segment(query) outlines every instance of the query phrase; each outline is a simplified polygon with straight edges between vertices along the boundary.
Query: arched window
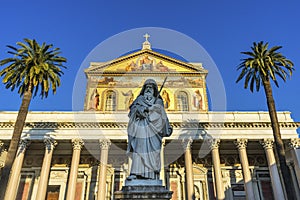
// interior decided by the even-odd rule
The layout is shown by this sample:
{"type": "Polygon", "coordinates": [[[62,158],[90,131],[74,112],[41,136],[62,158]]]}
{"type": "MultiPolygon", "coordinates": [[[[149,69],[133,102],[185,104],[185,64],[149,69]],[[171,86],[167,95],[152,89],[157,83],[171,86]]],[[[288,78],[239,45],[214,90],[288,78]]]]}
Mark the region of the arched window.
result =
{"type": "Polygon", "coordinates": [[[107,91],[106,95],[105,106],[105,111],[115,111],[116,109],[116,94],[115,92],[110,90],[111,91],[107,91]]]}
{"type": "Polygon", "coordinates": [[[188,96],[186,92],[182,91],[178,92],[176,96],[177,104],[177,110],[180,111],[188,111],[188,96]]]}

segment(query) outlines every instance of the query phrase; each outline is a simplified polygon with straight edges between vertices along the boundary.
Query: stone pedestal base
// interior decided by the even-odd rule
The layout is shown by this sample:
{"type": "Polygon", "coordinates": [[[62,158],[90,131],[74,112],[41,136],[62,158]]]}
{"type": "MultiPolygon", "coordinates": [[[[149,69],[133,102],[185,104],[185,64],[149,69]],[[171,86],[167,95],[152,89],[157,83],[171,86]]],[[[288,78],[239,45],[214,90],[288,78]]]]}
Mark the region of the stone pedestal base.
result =
{"type": "Polygon", "coordinates": [[[125,185],[122,189],[121,191],[118,191],[114,193],[114,199],[117,200],[134,200],[138,199],[145,200],[150,200],[154,199],[159,200],[170,200],[172,197],[172,191],[168,191],[162,184],[161,180],[129,180],[131,181],[126,180],[125,185]]]}

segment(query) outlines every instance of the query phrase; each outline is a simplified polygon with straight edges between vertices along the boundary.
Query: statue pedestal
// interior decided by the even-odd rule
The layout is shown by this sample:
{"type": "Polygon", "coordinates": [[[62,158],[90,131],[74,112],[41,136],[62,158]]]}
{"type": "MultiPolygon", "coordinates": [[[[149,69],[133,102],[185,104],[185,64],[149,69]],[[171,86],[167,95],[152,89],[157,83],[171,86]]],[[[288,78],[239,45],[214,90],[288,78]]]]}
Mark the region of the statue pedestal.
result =
{"type": "Polygon", "coordinates": [[[172,191],[168,191],[163,185],[162,187],[162,181],[160,180],[153,180],[136,179],[132,180],[126,180],[125,182],[125,186],[123,186],[121,191],[118,191],[114,193],[114,199],[117,200],[136,200],[134,199],[149,200],[153,199],[160,200],[168,200],[172,198],[172,191]]]}

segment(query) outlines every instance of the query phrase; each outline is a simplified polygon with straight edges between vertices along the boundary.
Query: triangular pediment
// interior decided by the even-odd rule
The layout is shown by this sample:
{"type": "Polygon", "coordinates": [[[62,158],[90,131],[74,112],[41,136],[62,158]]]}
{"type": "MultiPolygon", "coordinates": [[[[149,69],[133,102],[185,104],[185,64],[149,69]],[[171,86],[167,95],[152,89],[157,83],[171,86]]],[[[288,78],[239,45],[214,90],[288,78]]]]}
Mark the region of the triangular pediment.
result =
{"type": "Polygon", "coordinates": [[[113,73],[167,73],[165,72],[174,73],[207,73],[207,71],[203,68],[201,63],[188,63],[162,54],[151,50],[145,49],[147,50],[141,50],[118,58],[107,62],[91,62],[90,67],[85,70],[85,74],[91,74],[96,75],[94,74],[113,73]]]}
{"type": "Polygon", "coordinates": [[[207,70],[203,68],[201,63],[188,63],[157,52],[150,49],[145,49],[143,44],[143,49],[115,59],[107,62],[91,62],[89,67],[85,71],[88,80],[85,107],[86,110],[112,111],[127,111],[133,99],[138,96],[143,85],[147,79],[153,79],[157,84],[159,88],[164,88],[161,92],[162,97],[166,103],[165,108],[169,111],[176,111],[180,110],[198,112],[203,112],[208,110],[208,104],[205,84],[207,70]],[[113,108],[109,106],[114,105],[113,108]]]}

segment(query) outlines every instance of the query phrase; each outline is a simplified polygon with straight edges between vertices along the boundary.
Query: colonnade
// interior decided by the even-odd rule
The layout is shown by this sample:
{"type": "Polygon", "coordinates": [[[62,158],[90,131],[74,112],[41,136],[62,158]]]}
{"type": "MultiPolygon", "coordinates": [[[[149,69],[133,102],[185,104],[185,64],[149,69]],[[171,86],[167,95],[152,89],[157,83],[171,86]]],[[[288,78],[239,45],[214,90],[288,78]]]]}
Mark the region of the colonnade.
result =
{"type": "MultiPolygon", "coordinates": [[[[44,139],[45,149],[44,157],[39,179],[36,199],[45,199],[46,195],[49,178],[51,163],[53,152],[57,143],[53,138],[47,137],[44,139]]],[[[5,197],[5,200],[15,199],[19,182],[26,149],[30,144],[30,140],[25,139],[20,141],[17,154],[11,172],[5,197]]],[[[268,164],[274,196],[275,199],[285,199],[284,194],[280,179],[278,168],[276,165],[273,148],[274,148],[272,139],[264,139],[259,141],[264,149],[268,164]]],[[[213,138],[208,140],[211,152],[216,199],[221,200],[225,199],[225,188],[224,188],[220,162],[219,148],[221,140],[213,138]]],[[[247,199],[255,199],[251,173],[249,167],[246,148],[248,141],[247,139],[236,139],[234,143],[238,151],[242,169],[245,189],[247,199]]],[[[75,198],[75,194],[80,155],[84,142],[79,137],[71,140],[73,148],[72,159],[69,176],[66,200],[72,200],[75,198]]],[[[100,139],[99,143],[101,151],[100,162],[100,169],[98,177],[98,186],[97,199],[101,200],[105,199],[106,193],[106,175],[109,149],[111,145],[111,141],[107,139],[100,139]]],[[[187,200],[193,199],[194,192],[194,188],[192,154],[192,146],[193,140],[190,138],[182,141],[182,144],[184,151],[186,182],[186,192],[187,200]]],[[[165,142],[163,142],[161,158],[163,168],[164,162],[164,148],[165,142]]],[[[163,180],[165,175],[162,167],[161,177],[163,180]]],[[[297,182],[296,178],[293,182],[297,182]]]]}
{"type": "MultiPolygon", "coordinates": [[[[282,185],[280,179],[278,168],[275,161],[273,139],[264,139],[259,141],[262,146],[263,146],[267,160],[269,168],[272,186],[273,190],[274,198],[279,200],[281,199],[285,199],[282,185]]],[[[212,138],[208,140],[209,146],[211,151],[215,189],[216,199],[221,200],[225,199],[225,188],[223,184],[223,180],[220,162],[219,148],[221,139],[212,138]]],[[[252,180],[252,176],[249,167],[247,153],[246,149],[248,141],[247,139],[237,139],[233,141],[238,150],[243,174],[244,184],[247,199],[255,199],[255,195],[252,180]]],[[[188,189],[187,190],[187,199],[192,200],[194,194],[193,187],[194,183],[193,176],[192,159],[191,148],[193,140],[189,139],[183,141],[183,145],[185,149],[185,160],[186,180],[188,189]]],[[[295,149],[295,139],[292,139],[290,145],[295,149]]],[[[296,184],[296,180],[294,180],[294,185],[296,184]]],[[[295,189],[299,191],[299,187],[295,189]]],[[[297,148],[300,147],[298,144],[297,148]]],[[[293,176],[295,179],[297,177],[293,176]]]]}
{"type": "MultiPolygon", "coordinates": [[[[20,141],[17,154],[13,164],[4,200],[10,200],[16,198],[21,174],[21,171],[25,155],[25,152],[30,143],[30,140],[24,139],[20,141]]],[[[57,143],[53,138],[47,137],[44,140],[45,147],[45,151],[39,179],[37,193],[35,199],[45,199],[46,197],[47,189],[49,178],[52,157],[54,149],[57,143]]],[[[68,181],[68,187],[66,199],[68,200],[72,200],[75,198],[75,194],[78,170],[81,150],[84,144],[83,140],[79,138],[71,139],[73,148],[72,159],[68,181]]],[[[99,142],[101,151],[100,166],[100,173],[98,177],[98,186],[97,199],[101,200],[105,199],[106,191],[106,173],[108,156],[108,152],[111,142],[107,139],[100,139],[99,142]]]]}

